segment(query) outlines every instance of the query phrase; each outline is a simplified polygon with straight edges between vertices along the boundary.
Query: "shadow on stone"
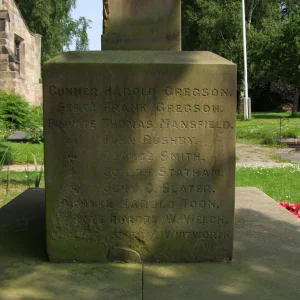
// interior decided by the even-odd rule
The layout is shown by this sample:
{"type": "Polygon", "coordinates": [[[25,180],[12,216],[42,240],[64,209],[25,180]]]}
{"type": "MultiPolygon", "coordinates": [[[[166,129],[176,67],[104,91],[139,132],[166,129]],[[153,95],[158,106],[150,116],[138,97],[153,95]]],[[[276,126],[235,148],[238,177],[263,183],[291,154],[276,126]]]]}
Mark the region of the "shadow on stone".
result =
{"type": "Polygon", "coordinates": [[[48,299],[80,300],[79,299],[91,300],[98,299],[113,300],[117,299],[128,300],[140,300],[142,291],[141,282],[141,264],[101,264],[55,263],[48,262],[46,248],[44,189],[29,189],[0,209],[0,300],[6,300],[10,299],[19,300],[48,299]]]}
{"type": "Polygon", "coordinates": [[[0,261],[14,259],[17,257],[21,257],[26,260],[29,259],[41,261],[48,261],[46,250],[45,210],[44,195],[44,189],[36,189],[30,188],[0,209],[0,261]]]}
{"type": "Polygon", "coordinates": [[[258,299],[262,300],[273,299],[281,300],[290,299],[295,300],[299,298],[299,291],[300,273],[298,269],[300,262],[300,224],[297,219],[272,199],[256,188],[237,188],[237,195],[235,219],[235,231],[234,254],[232,263],[196,264],[160,264],[144,265],[144,300],[159,300],[170,299],[174,300],[189,299],[214,299],[219,300],[228,299],[258,299]]]}
{"type": "Polygon", "coordinates": [[[108,262],[114,262],[133,263],[141,263],[141,258],[138,252],[135,251],[131,249],[118,247],[117,247],[110,249],[110,250],[108,254],[108,262]]]}

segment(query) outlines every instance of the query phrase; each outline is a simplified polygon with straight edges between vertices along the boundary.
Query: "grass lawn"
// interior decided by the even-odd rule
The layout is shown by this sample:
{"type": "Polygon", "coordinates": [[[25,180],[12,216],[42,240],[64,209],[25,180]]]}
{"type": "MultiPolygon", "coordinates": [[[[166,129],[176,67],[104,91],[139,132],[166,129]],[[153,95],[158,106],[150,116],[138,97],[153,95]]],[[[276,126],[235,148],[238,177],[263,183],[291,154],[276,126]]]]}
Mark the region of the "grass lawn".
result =
{"type": "Polygon", "coordinates": [[[43,144],[38,144],[20,143],[8,142],[0,141],[0,156],[1,158],[7,147],[9,148],[7,155],[5,164],[24,164],[33,163],[33,159],[32,154],[34,154],[37,160],[38,165],[39,164],[43,164],[44,158],[44,149],[43,144]]]}
{"type": "Polygon", "coordinates": [[[290,112],[283,112],[281,113],[253,113],[251,120],[244,121],[242,116],[240,115],[237,116],[237,142],[251,144],[261,144],[270,146],[281,147],[285,146],[277,142],[280,137],[280,118],[282,122],[282,126],[281,137],[300,137],[300,115],[296,118],[290,118],[290,112]]]}
{"type": "MultiPolygon", "coordinates": [[[[278,201],[285,201],[293,203],[300,203],[300,167],[296,165],[292,167],[276,168],[238,168],[236,175],[236,186],[241,187],[252,186],[260,189],[275,200],[278,201]]],[[[281,113],[253,113],[251,120],[244,121],[242,116],[237,116],[237,142],[252,144],[259,144],[277,147],[283,147],[286,145],[277,142],[280,137],[280,118],[282,122],[282,126],[281,137],[300,137],[300,115],[296,118],[290,118],[290,112],[283,112],[281,113]]],[[[274,156],[273,159],[285,161],[283,159],[279,159],[274,156]]]]}
{"type": "Polygon", "coordinates": [[[275,200],[279,202],[279,201],[283,201],[293,203],[300,203],[300,165],[295,165],[290,167],[270,168],[237,168],[236,177],[236,187],[256,187],[260,189],[275,200]]]}

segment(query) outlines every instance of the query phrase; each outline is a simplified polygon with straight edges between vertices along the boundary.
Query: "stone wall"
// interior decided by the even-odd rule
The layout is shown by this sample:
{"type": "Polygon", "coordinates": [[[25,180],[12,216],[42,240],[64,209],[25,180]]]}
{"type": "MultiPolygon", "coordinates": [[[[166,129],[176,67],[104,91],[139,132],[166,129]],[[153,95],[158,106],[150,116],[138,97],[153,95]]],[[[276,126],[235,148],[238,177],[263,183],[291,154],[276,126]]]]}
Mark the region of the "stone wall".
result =
{"type": "Polygon", "coordinates": [[[14,0],[2,0],[2,9],[0,11],[0,89],[3,90],[20,94],[32,104],[40,104],[42,100],[41,67],[41,35],[32,33],[27,26],[14,0]],[[16,43],[18,44],[19,50],[19,55],[16,54],[16,43]]]}

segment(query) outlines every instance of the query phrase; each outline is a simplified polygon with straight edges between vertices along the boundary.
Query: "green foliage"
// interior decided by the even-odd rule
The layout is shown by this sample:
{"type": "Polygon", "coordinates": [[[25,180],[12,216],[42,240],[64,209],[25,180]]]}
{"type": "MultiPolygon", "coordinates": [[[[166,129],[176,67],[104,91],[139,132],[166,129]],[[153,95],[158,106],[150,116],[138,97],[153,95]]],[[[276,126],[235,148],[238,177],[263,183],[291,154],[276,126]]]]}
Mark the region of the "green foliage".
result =
{"type": "Polygon", "coordinates": [[[298,84],[299,79],[300,53],[300,11],[298,6],[292,6],[289,14],[282,15],[282,11],[278,10],[272,14],[272,18],[264,19],[260,29],[252,28],[249,34],[250,53],[252,59],[251,65],[253,68],[253,72],[259,81],[279,81],[294,84],[298,84]]]}
{"type": "Polygon", "coordinates": [[[196,51],[211,51],[237,63],[238,64],[239,82],[242,80],[242,56],[243,52],[242,33],[242,29],[241,25],[242,19],[241,1],[193,0],[182,0],[182,12],[183,20],[182,24],[183,46],[183,50],[196,51]]]}
{"type": "MultiPolygon", "coordinates": [[[[249,52],[250,70],[252,86],[264,84],[276,84],[280,86],[289,86],[293,91],[293,116],[297,114],[300,86],[300,9],[298,4],[294,1],[280,1],[281,6],[279,9],[275,6],[270,12],[269,18],[263,19],[260,28],[252,28],[249,32],[249,52]]],[[[278,0],[274,2],[278,5],[278,0]]]]}
{"type": "Polygon", "coordinates": [[[27,121],[30,109],[28,102],[19,95],[15,94],[9,94],[3,91],[0,91],[0,117],[4,126],[8,129],[19,129],[23,128],[27,121]]]}
{"type": "Polygon", "coordinates": [[[15,94],[9,94],[5,92],[0,90],[0,124],[1,136],[5,139],[15,130],[23,130],[27,132],[27,137],[30,142],[34,143],[38,143],[43,141],[43,112],[41,106],[30,106],[26,100],[19,95],[15,94]]]}
{"type": "Polygon", "coordinates": [[[41,106],[30,106],[30,109],[28,119],[26,125],[24,129],[27,133],[27,140],[28,138],[31,143],[39,143],[43,142],[44,138],[43,125],[43,110],[41,106]]]}
{"type": "MultiPolygon", "coordinates": [[[[247,38],[248,46],[249,85],[252,90],[265,85],[288,85],[293,87],[293,101],[294,107],[293,114],[296,115],[298,98],[300,94],[300,10],[299,1],[289,0],[246,0],[246,7],[247,38]]],[[[243,91],[243,60],[242,17],[242,0],[237,0],[182,0],[183,32],[183,50],[205,50],[212,51],[236,63],[238,67],[238,88],[243,91]]]]}
{"type": "Polygon", "coordinates": [[[89,27],[90,21],[83,17],[81,17],[77,20],[72,19],[70,12],[76,5],[76,0],[15,0],[25,20],[31,31],[42,35],[42,61],[44,62],[68,49],[72,41],[74,41],[78,50],[87,50],[88,48],[87,28],[89,27]]]}
{"type": "Polygon", "coordinates": [[[76,50],[79,51],[86,51],[90,49],[88,47],[89,43],[87,32],[87,29],[90,28],[89,23],[90,25],[90,21],[83,17],[80,17],[77,22],[78,22],[77,28],[74,31],[75,35],[81,37],[78,39],[77,37],[76,42],[76,50]]]}
{"type": "Polygon", "coordinates": [[[43,124],[43,109],[41,105],[37,106],[30,106],[30,119],[33,124],[36,124],[36,126],[42,126],[43,124]]]}

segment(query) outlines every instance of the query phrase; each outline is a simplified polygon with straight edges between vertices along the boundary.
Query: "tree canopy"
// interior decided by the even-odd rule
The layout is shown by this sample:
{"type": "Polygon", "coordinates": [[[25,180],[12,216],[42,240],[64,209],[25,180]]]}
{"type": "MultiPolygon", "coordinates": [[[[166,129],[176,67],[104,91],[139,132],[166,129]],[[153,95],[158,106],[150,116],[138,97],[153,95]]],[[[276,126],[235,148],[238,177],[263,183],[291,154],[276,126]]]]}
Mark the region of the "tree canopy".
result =
{"type": "MultiPolygon", "coordinates": [[[[267,84],[287,84],[294,87],[294,114],[296,113],[300,87],[300,14],[299,1],[293,0],[245,0],[248,44],[249,83],[251,88],[267,84]]],[[[243,56],[242,21],[242,0],[182,0],[183,6],[183,50],[207,50],[212,51],[238,64],[238,79],[239,89],[243,90],[243,56]]]]}
{"type": "Polygon", "coordinates": [[[42,60],[43,62],[59,54],[69,48],[70,44],[74,42],[77,50],[88,50],[88,40],[87,31],[90,21],[81,16],[78,20],[74,20],[71,16],[71,11],[76,5],[76,0],[15,0],[27,24],[31,31],[42,35],[42,60]]]}

